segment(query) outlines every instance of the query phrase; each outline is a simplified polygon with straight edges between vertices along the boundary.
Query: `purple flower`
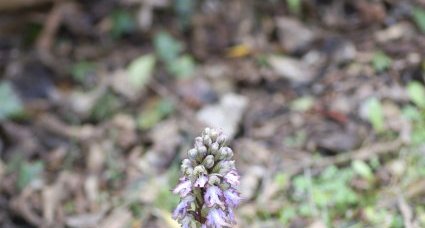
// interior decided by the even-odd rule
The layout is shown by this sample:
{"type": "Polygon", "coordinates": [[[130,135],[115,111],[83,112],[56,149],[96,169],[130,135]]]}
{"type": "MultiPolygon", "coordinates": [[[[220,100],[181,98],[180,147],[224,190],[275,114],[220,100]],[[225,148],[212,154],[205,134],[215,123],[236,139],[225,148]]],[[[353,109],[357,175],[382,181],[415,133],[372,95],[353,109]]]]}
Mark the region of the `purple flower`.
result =
{"type": "Polygon", "coordinates": [[[223,194],[221,189],[218,187],[214,185],[206,187],[208,188],[204,196],[204,200],[205,200],[207,206],[210,207],[215,206],[213,205],[218,205],[222,207],[224,206],[224,204],[222,200],[220,198],[223,194]]]}
{"type": "Polygon", "coordinates": [[[223,193],[225,200],[226,204],[232,207],[236,207],[240,202],[242,198],[239,195],[237,191],[231,188],[229,189],[224,191],[223,193]]]}
{"type": "Polygon", "coordinates": [[[236,188],[240,183],[240,177],[236,169],[234,160],[232,160],[233,152],[229,147],[226,147],[226,137],[220,130],[205,128],[200,137],[196,137],[194,147],[188,151],[188,158],[183,160],[181,167],[183,177],[179,181],[178,185],[173,189],[173,193],[178,194],[181,200],[173,212],[173,218],[177,220],[184,228],[189,228],[196,224],[196,227],[209,228],[215,228],[230,227],[235,223],[234,208],[239,205],[242,199],[236,188]]]}
{"type": "Polygon", "coordinates": [[[231,227],[231,224],[226,221],[227,219],[227,217],[225,213],[222,209],[218,208],[211,208],[206,218],[206,225],[208,225],[208,227],[218,228],[225,227],[231,227]]]}
{"type": "Polygon", "coordinates": [[[194,198],[193,196],[189,196],[184,198],[183,198],[179,204],[177,206],[173,213],[173,218],[176,219],[182,219],[187,216],[187,211],[191,205],[191,204],[194,200],[194,198]]]}
{"type": "Polygon", "coordinates": [[[205,175],[200,175],[196,181],[195,180],[194,187],[196,187],[203,188],[207,182],[208,181],[208,177],[205,175]]]}
{"type": "Polygon", "coordinates": [[[237,173],[235,169],[233,169],[229,171],[224,177],[225,181],[231,185],[233,187],[238,186],[240,183],[239,179],[240,177],[238,173],[237,173]]]}
{"type": "Polygon", "coordinates": [[[235,220],[233,209],[230,207],[228,209],[228,216],[229,220],[233,223],[236,223],[235,220]]]}
{"type": "Polygon", "coordinates": [[[181,198],[182,197],[185,197],[191,190],[191,181],[186,178],[182,178],[181,177],[180,182],[173,191],[174,194],[179,194],[181,198]]]}

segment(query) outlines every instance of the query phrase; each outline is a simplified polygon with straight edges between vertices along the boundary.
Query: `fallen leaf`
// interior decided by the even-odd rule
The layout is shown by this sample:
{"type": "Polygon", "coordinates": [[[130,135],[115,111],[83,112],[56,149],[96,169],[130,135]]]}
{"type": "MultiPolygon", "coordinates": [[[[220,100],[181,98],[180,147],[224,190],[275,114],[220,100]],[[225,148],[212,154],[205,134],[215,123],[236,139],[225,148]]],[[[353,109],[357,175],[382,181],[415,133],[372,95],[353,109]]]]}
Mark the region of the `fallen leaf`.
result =
{"type": "Polygon", "coordinates": [[[281,56],[275,56],[268,57],[268,62],[271,66],[274,71],[280,76],[289,80],[296,83],[303,83],[308,82],[312,80],[314,75],[312,70],[310,66],[299,60],[293,58],[281,56]]]}
{"type": "Polygon", "coordinates": [[[244,57],[250,54],[251,54],[251,48],[245,44],[240,44],[230,48],[227,52],[226,56],[230,58],[239,58],[244,57]]]}
{"type": "Polygon", "coordinates": [[[0,82],[0,104],[1,102],[0,109],[0,120],[3,120],[10,117],[13,117],[22,113],[23,111],[23,106],[21,101],[18,95],[14,90],[10,83],[6,82],[0,82]]]}
{"type": "Polygon", "coordinates": [[[276,23],[278,30],[278,34],[280,42],[284,49],[289,52],[293,52],[307,47],[315,38],[315,34],[308,28],[302,24],[299,20],[295,20],[287,17],[279,17],[276,19],[276,23]]]}
{"type": "Polygon", "coordinates": [[[128,209],[124,208],[117,208],[107,217],[100,223],[99,227],[108,228],[124,228],[129,227],[132,218],[132,214],[131,213],[128,209]]]}
{"type": "Polygon", "coordinates": [[[418,107],[423,108],[425,108],[425,87],[421,84],[418,82],[412,81],[414,82],[410,82],[407,87],[408,94],[413,103],[415,103],[418,107]]]}
{"type": "Polygon", "coordinates": [[[220,99],[220,103],[218,104],[207,106],[201,109],[197,114],[198,120],[202,122],[211,127],[223,129],[223,130],[229,137],[233,138],[237,131],[237,128],[242,118],[244,112],[248,104],[248,99],[243,96],[235,94],[226,94],[220,99]]]}
{"type": "Polygon", "coordinates": [[[144,87],[147,83],[152,75],[156,60],[154,55],[150,54],[149,54],[138,57],[131,62],[127,68],[128,78],[129,83],[134,87],[137,89],[140,89],[144,87]]]}

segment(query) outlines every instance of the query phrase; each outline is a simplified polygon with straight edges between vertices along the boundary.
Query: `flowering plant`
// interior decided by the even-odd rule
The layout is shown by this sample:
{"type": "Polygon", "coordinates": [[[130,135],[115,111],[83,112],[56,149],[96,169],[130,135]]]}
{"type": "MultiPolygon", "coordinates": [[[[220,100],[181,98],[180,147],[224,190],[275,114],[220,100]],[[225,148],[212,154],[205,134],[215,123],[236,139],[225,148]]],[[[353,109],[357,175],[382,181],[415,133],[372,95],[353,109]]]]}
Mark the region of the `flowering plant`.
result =
{"type": "Polygon", "coordinates": [[[195,138],[194,147],[187,152],[188,158],[182,161],[181,170],[183,175],[180,179],[179,183],[173,191],[175,194],[179,194],[181,199],[174,211],[173,218],[179,221],[183,228],[196,227],[200,227],[204,228],[209,227],[217,228],[224,227],[231,227],[235,222],[233,210],[240,202],[241,198],[236,188],[239,184],[239,175],[235,167],[235,162],[231,160],[233,156],[233,152],[230,148],[226,146],[227,140],[226,136],[220,131],[215,129],[205,128],[200,137],[195,138]]]}

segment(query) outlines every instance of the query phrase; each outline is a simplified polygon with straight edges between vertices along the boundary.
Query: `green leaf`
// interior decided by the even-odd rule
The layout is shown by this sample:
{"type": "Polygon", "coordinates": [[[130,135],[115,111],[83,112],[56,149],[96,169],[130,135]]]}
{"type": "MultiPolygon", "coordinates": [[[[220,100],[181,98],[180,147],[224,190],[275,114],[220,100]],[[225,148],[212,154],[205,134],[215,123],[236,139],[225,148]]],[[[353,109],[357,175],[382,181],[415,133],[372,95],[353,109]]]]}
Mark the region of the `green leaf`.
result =
{"type": "Polygon", "coordinates": [[[183,49],[183,45],[178,41],[176,40],[166,32],[162,31],[155,35],[154,40],[154,44],[156,52],[160,60],[164,61],[166,63],[170,63],[174,60],[176,59],[183,49]]]}
{"type": "Polygon", "coordinates": [[[3,120],[7,118],[15,117],[22,114],[23,112],[23,106],[21,101],[18,95],[14,90],[10,83],[8,82],[1,82],[0,85],[0,120],[3,120]]]}
{"type": "Polygon", "coordinates": [[[352,167],[355,172],[362,177],[367,179],[370,180],[374,178],[373,173],[371,169],[368,164],[361,160],[356,160],[352,162],[352,167]]]}
{"type": "Polygon", "coordinates": [[[302,4],[301,0],[286,0],[288,7],[290,12],[294,14],[300,14],[301,10],[301,2],[302,4]]]}
{"type": "Polygon", "coordinates": [[[190,23],[194,8],[195,4],[194,5],[195,1],[193,0],[175,0],[174,3],[174,8],[178,16],[179,22],[182,28],[185,29],[189,24],[190,23]]]}
{"type": "Polygon", "coordinates": [[[36,162],[31,163],[25,162],[21,163],[20,165],[17,182],[18,187],[21,191],[23,189],[34,180],[37,179],[41,178],[41,175],[44,169],[44,165],[41,160],[36,162]]]}
{"type": "Polygon", "coordinates": [[[192,57],[188,55],[184,55],[180,57],[169,63],[168,68],[169,72],[173,74],[179,78],[187,78],[191,77],[193,73],[195,68],[195,64],[192,57]]]}
{"type": "Polygon", "coordinates": [[[298,111],[302,112],[307,111],[314,105],[314,100],[313,98],[309,96],[305,96],[297,99],[291,102],[290,106],[294,111],[298,111]]]}
{"type": "Polygon", "coordinates": [[[384,130],[384,118],[382,108],[380,101],[376,98],[370,98],[365,103],[367,111],[367,116],[369,121],[372,125],[373,127],[376,132],[380,132],[384,130]]]}
{"type": "Polygon", "coordinates": [[[420,30],[421,32],[425,33],[425,10],[421,8],[417,7],[416,6],[413,10],[413,14],[412,15],[414,20],[416,24],[420,30]]]}
{"type": "Polygon", "coordinates": [[[120,106],[120,102],[117,96],[110,91],[107,91],[103,96],[99,98],[95,105],[93,107],[91,111],[91,116],[94,120],[99,121],[103,120],[112,116],[119,107],[120,106]]]}
{"type": "Polygon", "coordinates": [[[111,14],[112,28],[111,33],[114,38],[118,38],[127,33],[128,33],[132,32],[135,28],[136,26],[135,21],[128,11],[126,10],[116,10],[111,14]]]}
{"type": "Polygon", "coordinates": [[[166,99],[163,99],[163,100],[156,102],[150,107],[144,110],[139,116],[137,120],[138,126],[140,129],[145,130],[150,128],[154,126],[173,111],[174,110],[174,106],[172,102],[166,99]]]}
{"type": "Polygon", "coordinates": [[[127,69],[128,74],[130,83],[137,88],[141,88],[145,86],[151,77],[152,76],[156,60],[155,61],[155,56],[151,54],[147,54],[139,57],[133,60],[129,65],[127,69]]]}
{"type": "Polygon", "coordinates": [[[418,82],[413,81],[408,84],[407,89],[408,94],[412,102],[416,104],[417,106],[421,108],[425,108],[425,87],[421,84],[418,82]]]}
{"type": "Polygon", "coordinates": [[[72,66],[71,73],[74,79],[79,82],[82,83],[88,75],[94,73],[95,71],[95,64],[87,61],[82,61],[77,63],[72,66]]]}
{"type": "Polygon", "coordinates": [[[386,54],[382,52],[376,52],[373,57],[372,63],[374,68],[377,72],[381,72],[387,69],[388,69],[391,64],[392,60],[386,54]]]}
{"type": "Polygon", "coordinates": [[[402,112],[403,116],[409,120],[413,120],[417,121],[421,120],[421,116],[422,117],[420,112],[417,108],[417,107],[410,105],[408,105],[402,109],[402,112]]]}

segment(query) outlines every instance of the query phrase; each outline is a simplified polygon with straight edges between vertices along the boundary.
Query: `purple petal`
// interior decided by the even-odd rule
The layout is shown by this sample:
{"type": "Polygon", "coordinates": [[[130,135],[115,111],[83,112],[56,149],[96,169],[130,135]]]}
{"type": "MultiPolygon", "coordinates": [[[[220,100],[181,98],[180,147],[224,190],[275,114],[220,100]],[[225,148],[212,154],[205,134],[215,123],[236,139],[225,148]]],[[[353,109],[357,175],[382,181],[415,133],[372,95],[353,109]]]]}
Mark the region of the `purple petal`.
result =
{"type": "Polygon", "coordinates": [[[173,191],[174,194],[179,194],[181,198],[182,197],[185,197],[191,190],[191,181],[186,179],[182,179],[179,181],[181,181],[176,187],[173,191]]]}
{"type": "Polygon", "coordinates": [[[208,177],[206,175],[202,175],[195,181],[194,186],[195,187],[203,188],[207,182],[208,181],[208,177]]]}
{"type": "Polygon", "coordinates": [[[223,210],[219,208],[211,208],[208,214],[206,220],[207,218],[206,224],[210,226],[209,227],[221,228],[222,227],[231,227],[231,224],[226,221],[227,219],[227,217],[223,210]]]}
{"type": "Polygon", "coordinates": [[[225,181],[231,185],[233,187],[238,186],[240,183],[239,179],[240,177],[238,173],[237,174],[236,170],[233,169],[227,173],[224,177],[225,181]]]}
{"type": "Polygon", "coordinates": [[[208,207],[211,207],[215,205],[224,206],[224,204],[222,200],[220,198],[223,194],[220,188],[214,185],[213,186],[209,186],[208,185],[207,190],[204,196],[204,199],[208,207]]]}
{"type": "Polygon", "coordinates": [[[233,214],[233,209],[229,207],[228,210],[228,217],[231,223],[237,223],[235,221],[234,212],[233,214]]]}
{"type": "Polygon", "coordinates": [[[191,204],[194,200],[194,198],[193,196],[190,196],[183,198],[179,204],[178,204],[173,213],[173,218],[176,219],[181,219],[183,218],[187,215],[187,211],[191,205],[191,204]]]}
{"type": "Polygon", "coordinates": [[[232,206],[230,207],[235,207],[239,204],[242,199],[239,195],[237,191],[233,189],[229,189],[223,192],[223,193],[225,200],[226,204],[232,206]]]}

